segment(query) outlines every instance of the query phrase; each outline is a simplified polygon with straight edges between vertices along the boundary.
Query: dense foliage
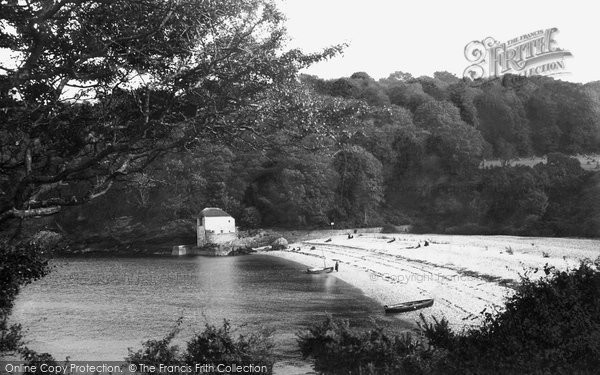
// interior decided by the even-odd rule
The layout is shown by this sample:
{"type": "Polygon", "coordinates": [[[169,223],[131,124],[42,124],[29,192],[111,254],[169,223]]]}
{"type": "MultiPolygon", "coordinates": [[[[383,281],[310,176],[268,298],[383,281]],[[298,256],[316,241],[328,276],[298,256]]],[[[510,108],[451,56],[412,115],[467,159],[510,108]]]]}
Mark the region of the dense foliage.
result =
{"type": "Polygon", "coordinates": [[[131,217],[135,222],[163,224],[178,219],[192,219],[203,206],[219,206],[232,214],[243,227],[275,226],[282,227],[324,227],[332,221],[342,226],[361,226],[413,224],[416,231],[472,234],[476,233],[554,236],[600,236],[600,214],[598,198],[598,173],[584,170],[578,161],[568,157],[575,152],[598,152],[600,148],[599,86],[595,83],[584,85],[563,82],[545,77],[514,77],[478,82],[460,80],[448,73],[437,73],[432,77],[413,78],[406,74],[394,73],[389,78],[376,81],[363,72],[349,77],[329,81],[305,75],[282,94],[267,95],[259,111],[263,132],[251,145],[240,142],[228,145],[204,142],[184,152],[162,156],[147,172],[129,178],[97,203],[97,210],[73,210],[60,219],[64,227],[75,228],[91,225],[100,230],[117,217],[131,217]],[[545,164],[512,167],[505,163],[509,158],[547,155],[545,164]],[[497,158],[503,165],[493,168],[482,168],[484,158],[497,158]]]}
{"type": "Polygon", "coordinates": [[[445,366],[457,373],[471,372],[476,373],[492,370],[507,373],[513,372],[535,373],[539,371],[547,373],[591,373],[600,367],[600,257],[594,262],[583,262],[578,269],[560,271],[548,266],[532,272],[543,272],[546,276],[540,279],[525,277],[517,288],[516,293],[507,300],[503,311],[496,313],[485,313],[484,325],[463,335],[454,335],[448,329],[446,335],[431,344],[448,351],[445,366]]]}
{"type": "Polygon", "coordinates": [[[304,356],[314,357],[316,370],[328,374],[547,374],[594,374],[600,366],[600,258],[594,262],[585,261],[575,270],[559,271],[548,266],[524,276],[514,295],[507,299],[505,308],[497,312],[483,312],[483,325],[461,333],[452,332],[445,320],[428,322],[422,317],[421,332],[426,340],[422,341],[408,335],[391,337],[378,327],[365,333],[349,329],[348,324],[329,319],[299,334],[299,344],[304,356]],[[536,272],[545,272],[543,278],[534,277],[536,272]]]}
{"type": "Polygon", "coordinates": [[[597,130],[600,119],[600,86],[595,82],[583,85],[559,81],[542,76],[522,77],[508,75],[498,79],[474,82],[462,80],[447,72],[436,72],[433,77],[413,78],[409,73],[395,72],[387,78],[376,81],[364,73],[355,73],[351,77],[331,80],[324,80],[311,76],[303,77],[317,92],[337,97],[361,99],[373,106],[395,105],[410,109],[415,114],[414,123],[425,128],[433,128],[462,121],[478,130],[490,147],[489,156],[504,158],[534,154],[540,155],[552,152],[575,153],[600,152],[600,135],[597,130]]]}
{"type": "Polygon", "coordinates": [[[6,241],[0,241],[0,353],[16,353],[30,360],[38,355],[26,347],[23,338],[22,328],[20,324],[9,324],[8,319],[14,304],[14,300],[22,287],[45,276],[50,270],[48,262],[50,256],[49,251],[57,246],[56,241],[38,235],[38,238],[29,242],[13,243],[6,241]]]}
{"type": "Polygon", "coordinates": [[[110,232],[109,226],[120,221],[150,226],[149,233],[176,219],[190,220],[205,206],[220,206],[234,215],[242,226],[320,227],[333,222],[348,226],[413,224],[417,230],[456,233],[490,233],[597,236],[600,229],[597,196],[597,178],[556,156],[600,152],[600,86],[597,81],[583,85],[559,81],[552,78],[505,76],[497,80],[469,81],[443,71],[419,78],[398,71],[379,81],[362,72],[338,79],[326,80],[298,73],[302,68],[340,52],[340,45],[312,55],[285,49],[284,17],[269,0],[221,1],[119,1],[108,3],[92,0],[55,2],[0,2],[0,48],[10,51],[14,61],[0,66],[0,222],[11,231],[19,220],[62,213],[56,223],[72,234],[110,232]],[[563,174],[557,175],[552,167],[480,170],[483,158],[507,159],[549,154],[563,174]],[[65,210],[95,200],[95,206],[65,210]]]}
{"type": "Polygon", "coordinates": [[[351,329],[347,321],[338,321],[328,317],[324,322],[314,325],[304,332],[299,333],[299,346],[304,357],[315,357],[314,367],[317,372],[328,374],[420,374],[427,365],[419,355],[422,351],[422,344],[410,334],[391,336],[385,333],[383,329],[379,327],[362,332],[351,329]]]}
{"type": "MultiPolygon", "coordinates": [[[[0,48],[12,58],[0,65],[0,223],[54,214],[66,207],[80,205],[103,195],[121,181],[143,170],[154,161],[170,151],[187,150],[202,142],[224,144],[251,143],[267,129],[277,129],[262,118],[267,114],[263,109],[274,97],[285,98],[288,87],[295,82],[298,70],[312,63],[336,54],[340,47],[335,47],[313,54],[284,49],[285,35],[283,16],[269,0],[211,1],[186,0],[182,1],[136,0],[118,1],[70,0],[54,2],[42,1],[0,1],[0,48]]],[[[286,132],[298,134],[313,131],[313,122],[306,121],[301,125],[290,122],[286,132]]]]}
{"type": "Polygon", "coordinates": [[[128,363],[135,364],[139,369],[141,364],[148,366],[155,366],[156,370],[148,372],[139,371],[143,374],[154,374],[158,373],[173,374],[195,373],[212,374],[225,374],[242,372],[234,370],[226,372],[227,366],[259,366],[267,371],[257,371],[266,374],[271,374],[274,360],[272,340],[268,332],[253,333],[246,336],[242,335],[234,338],[229,322],[225,320],[221,327],[207,324],[204,330],[188,341],[185,352],[172,343],[178,332],[181,319],[177,325],[165,338],[158,340],[149,340],[143,343],[143,347],[137,351],[129,350],[129,354],[126,359],[128,363]],[[215,367],[204,367],[197,368],[196,365],[206,365],[215,367]],[[164,368],[159,366],[173,366],[172,369],[164,368]]]}
{"type": "MultiPolygon", "coordinates": [[[[0,352],[19,350],[32,360],[38,356],[20,345],[20,327],[7,325],[7,318],[19,288],[47,272],[46,253],[49,249],[30,240],[41,225],[62,233],[60,224],[42,220],[67,208],[79,206],[122,189],[134,194],[140,205],[145,206],[159,176],[142,174],[154,161],[163,160],[159,174],[181,173],[181,168],[170,152],[180,153],[209,144],[229,145],[241,151],[241,144],[260,145],[264,135],[280,132],[294,142],[319,129],[320,124],[309,119],[299,124],[291,121],[282,129],[279,123],[268,121],[274,99],[293,107],[298,95],[294,90],[298,70],[340,52],[339,45],[313,54],[285,49],[284,17],[270,0],[231,0],[211,1],[189,0],[116,0],[1,1],[0,6],[0,207],[0,352]]],[[[205,182],[207,195],[218,196],[226,174],[215,169],[215,173],[189,183],[205,182]]],[[[121,201],[113,197],[112,203],[106,205],[106,220],[121,201]]],[[[169,198],[175,201],[182,185],[174,187],[169,198]]],[[[186,211],[175,211],[175,215],[187,215],[186,211]]]]}

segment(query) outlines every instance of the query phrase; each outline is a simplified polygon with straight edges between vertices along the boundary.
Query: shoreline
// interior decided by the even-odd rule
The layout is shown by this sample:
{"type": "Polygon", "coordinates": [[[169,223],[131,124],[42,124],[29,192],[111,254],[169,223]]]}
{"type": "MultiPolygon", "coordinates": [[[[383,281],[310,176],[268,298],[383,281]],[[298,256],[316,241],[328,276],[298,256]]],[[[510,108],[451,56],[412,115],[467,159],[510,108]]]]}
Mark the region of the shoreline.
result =
{"type": "Polygon", "coordinates": [[[259,254],[271,255],[296,262],[309,267],[323,267],[323,254],[329,267],[339,262],[339,272],[327,273],[359,289],[368,297],[383,305],[430,298],[434,298],[434,305],[430,308],[394,315],[399,319],[413,324],[420,320],[421,313],[429,320],[433,316],[440,320],[444,316],[455,331],[480,325],[483,311],[491,312],[503,308],[505,299],[512,294],[524,270],[544,267],[546,263],[560,269],[576,267],[582,259],[600,257],[600,240],[583,240],[502,236],[480,236],[361,233],[352,238],[342,235],[291,243],[286,250],[260,251],[259,254]]]}
{"type": "MultiPolygon", "coordinates": [[[[344,262],[339,261],[339,270],[326,274],[310,275],[313,277],[335,277],[360,290],[366,297],[370,298],[376,302],[381,306],[381,310],[384,314],[384,305],[393,303],[392,300],[394,296],[400,296],[406,294],[406,299],[399,298],[397,302],[401,299],[406,301],[409,300],[408,296],[412,294],[412,289],[410,294],[397,289],[390,285],[386,285],[386,280],[384,276],[362,270],[364,272],[356,272],[355,268],[344,262]]],[[[258,254],[272,256],[295,262],[310,267],[323,267],[322,257],[316,256],[312,254],[306,254],[302,252],[292,252],[283,250],[258,252],[258,254]]],[[[389,315],[394,318],[402,321],[413,328],[417,328],[417,322],[420,321],[419,314],[423,313],[426,318],[430,318],[431,316],[440,317],[439,308],[435,302],[431,308],[399,314],[389,315]]],[[[409,299],[413,300],[428,298],[424,296],[415,296],[409,299]]],[[[296,242],[292,245],[299,245],[296,242]]]]}

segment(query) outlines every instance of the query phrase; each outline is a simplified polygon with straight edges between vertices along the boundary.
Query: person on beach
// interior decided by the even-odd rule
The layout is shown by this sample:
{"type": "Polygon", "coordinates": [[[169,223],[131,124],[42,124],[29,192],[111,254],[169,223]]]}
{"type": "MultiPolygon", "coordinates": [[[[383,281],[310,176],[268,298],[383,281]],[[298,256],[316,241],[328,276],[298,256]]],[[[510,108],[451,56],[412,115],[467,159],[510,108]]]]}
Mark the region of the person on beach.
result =
{"type": "Polygon", "coordinates": [[[337,262],[336,260],[335,267],[335,271],[338,272],[339,266],[338,260],[337,262]]]}

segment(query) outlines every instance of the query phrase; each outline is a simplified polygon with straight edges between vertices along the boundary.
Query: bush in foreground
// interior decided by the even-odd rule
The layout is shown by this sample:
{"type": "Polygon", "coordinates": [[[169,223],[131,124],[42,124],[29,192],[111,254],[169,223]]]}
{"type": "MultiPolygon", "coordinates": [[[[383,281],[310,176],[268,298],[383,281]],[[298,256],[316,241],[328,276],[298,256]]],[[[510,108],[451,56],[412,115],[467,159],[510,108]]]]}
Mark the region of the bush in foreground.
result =
{"type": "MultiPolygon", "coordinates": [[[[160,373],[177,374],[201,373],[206,374],[218,374],[241,373],[234,368],[230,372],[227,366],[244,366],[248,365],[266,367],[267,371],[261,371],[260,374],[271,374],[274,361],[272,340],[268,332],[253,333],[247,336],[240,335],[236,338],[232,334],[230,324],[226,319],[221,327],[207,324],[204,331],[198,334],[189,341],[185,351],[181,351],[179,347],[173,344],[173,340],[179,332],[179,327],[182,319],[179,319],[176,326],[165,338],[158,340],[149,340],[143,343],[142,348],[136,352],[129,349],[129,354],[126,359],[128,363],[139,365],[155,366],[158,370],[161,366],[174,366],[160,373]],[[214,368],[195,369],[197,364],[204,365],[213,365],[214,368]],[[176,370],[185,368],[190,365],[191,371],[176,370]]],[[[156,371],[142,373],[156,375],[156,371]]]]}
{"type": "Polygon", "coordinates": [[[423,316],[420,326],[424,340],[417,340],[409,336],[390,336],[377,327],[367,332],[352,331],[347,324],[330,319],[299,334],[299,345],[305,357],[311,356],[315,358],[315,370],[330,374],[581,374],[595,374],[600,367],[600,258],[594,262],[584,261],[577,269],[560,271],[548,266],[543,267],[544,277],[536,279],[525,275],[513,296],[508,299],[504,310],[494,313],[484,312],[484,321],[480,327],[459,333],[452,332],[446,320],[426,321],[423,316]]]}
{"type": "Polygon", "coordinates": [[[22,287],[47,275],[50,270],[48,253],[57,245],[53,241],[49,241],[38,234],[38,236],[30,241],[25,241],[12,243],[4,239],[0,240],[0,356],[13,356],[20,357],[26,361],[34,361],[41,356],[45,358],[51,358],[45,354],[39,354],[27,348],[23,339],[23,330],[20,324],[9,324],[9,318],[16,298],[22,287]]]}
{"type": "Polygon", "coordinates": [[[428,372],[429,362],[424,349],[423,345],[412,337],[410,333],[402,335],[388,336],[380,326],[367,331],[359,332],[351,329],[347,321],[338,321],[329,317],[322,323],[316,324],[304,332],[299,333],[299,345],[304,358],[311,356],[315,358],[315,370],[321,373],[332,374],[424,374],[428,372]]]}

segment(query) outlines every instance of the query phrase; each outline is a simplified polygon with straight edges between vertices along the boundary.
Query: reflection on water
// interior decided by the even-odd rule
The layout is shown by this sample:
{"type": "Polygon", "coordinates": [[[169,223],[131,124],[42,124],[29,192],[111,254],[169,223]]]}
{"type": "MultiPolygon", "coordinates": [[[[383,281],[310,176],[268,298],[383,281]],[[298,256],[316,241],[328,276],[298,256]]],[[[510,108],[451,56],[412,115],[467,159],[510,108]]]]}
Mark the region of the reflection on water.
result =
{"type": "Polygon", "coordinates": [[[183,317],[182,331],[177,340],[182,344],[196,332],[203,330],[205,323],[220,324],[227,318],[240,333],[266,328],[273,331],[278,355],[289,358],[297,357],[296,332],[329,313],[336,317],[350,319],[353,325],[364,326],[374,319],[380,323],[399,329],[406,328],[397,320],[383,316],[381,306],[364,296],[356,289],[330,275],[310,275],[303,273],[304,267],[295,263],[264,255],[209,258],[202,257],[188,258],[153,257],[131,258],[71,258],[54,260],[54,271],[47,277],[24,288],[17,300],[11,321],[22,323],[26,330],[31,349],[52,353],[58,360],[70,356],[72,360],[120,360],[127,355],[127,347],[139,349],[143,340],[163,338],[179,317],[183,317]]]}

